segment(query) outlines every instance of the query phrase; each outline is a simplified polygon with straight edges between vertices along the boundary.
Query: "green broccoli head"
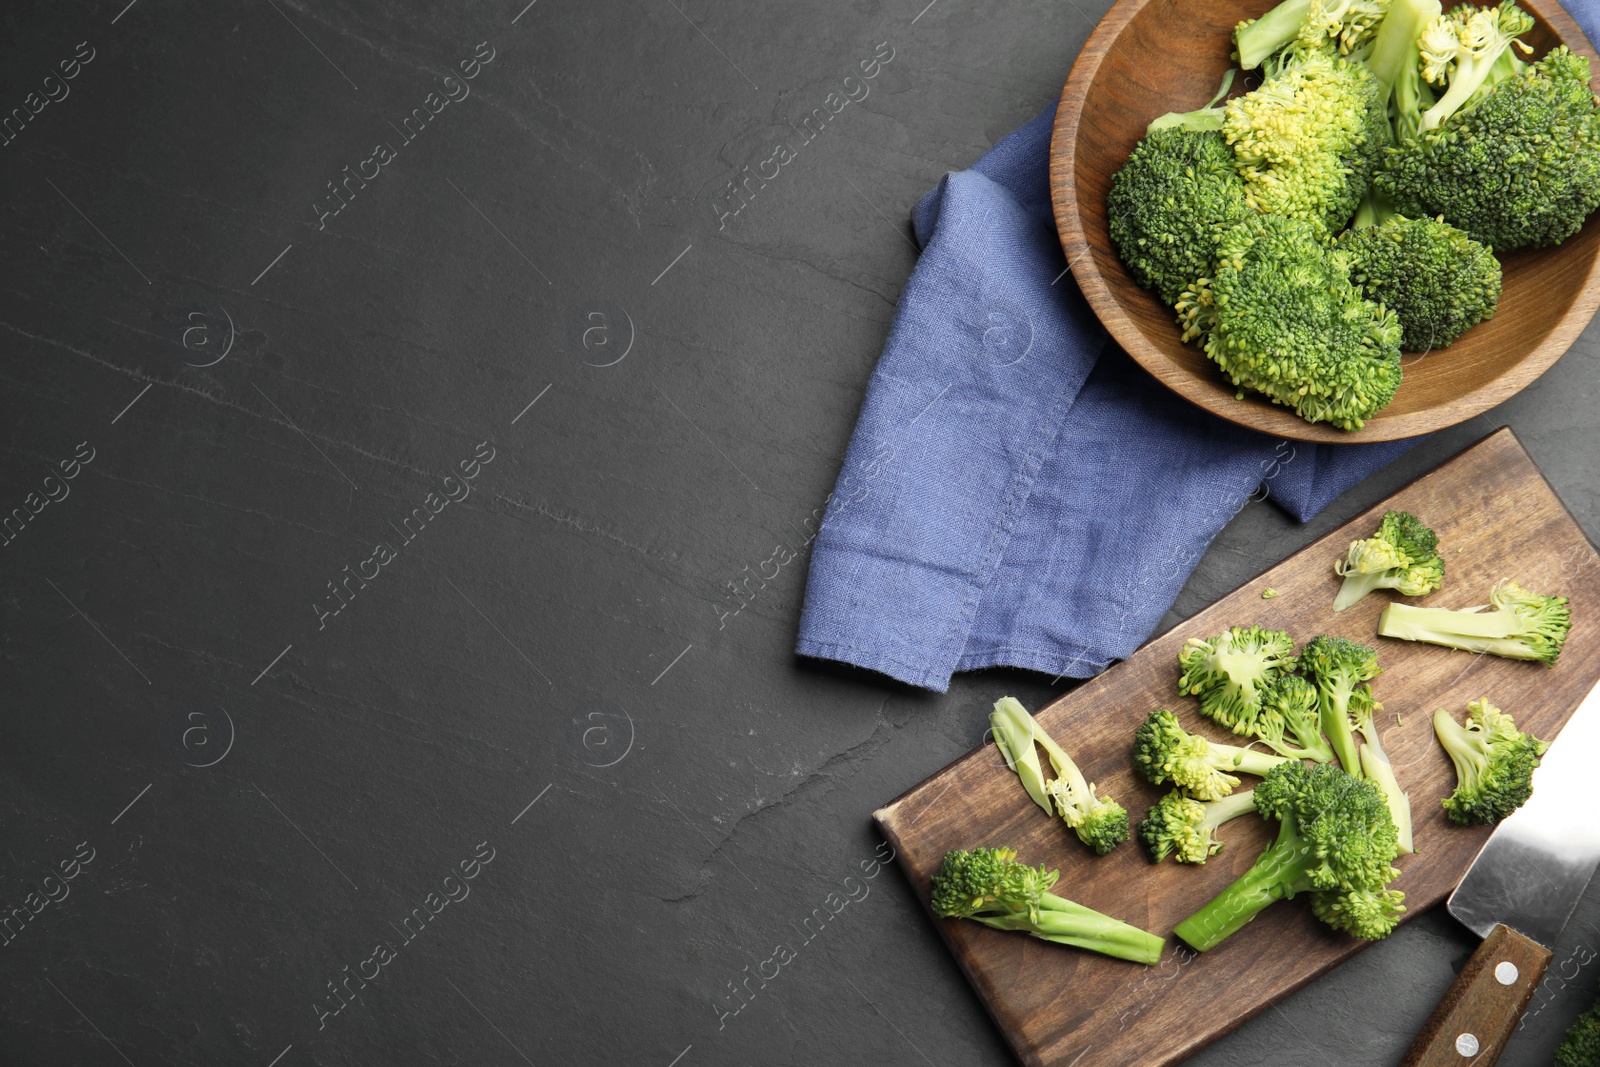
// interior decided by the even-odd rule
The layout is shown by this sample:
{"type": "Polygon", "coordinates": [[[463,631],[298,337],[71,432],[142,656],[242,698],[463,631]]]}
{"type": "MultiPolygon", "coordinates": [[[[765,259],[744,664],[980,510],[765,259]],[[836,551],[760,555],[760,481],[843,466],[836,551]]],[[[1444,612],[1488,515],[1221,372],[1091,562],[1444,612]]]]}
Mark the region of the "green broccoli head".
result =
{"type": "Polygon", "coordinates": [[[1321,635],[1307,643],[1301,654],[1301,665],[1311,677],[1317,689],[1320,725],[1344,769],[1353,776],[1362,774],[1354,732],[1368,721],[1377,705],[1368,686],[1364,684],[1381,672],[1375,649],[1343,637],[1321,635]]]}
{"type": "Polygon", "coordinates": [[[1130,837],[1130,819],[1126,809],[1110,797],[1097,797],[1094,785],[1076,782],[1069,776],[1048,781],[1045,786],[1046,792],[1055,802],[1059,815],[1084,843],[1099,855],[1107,854],[1130,837]]]}
{"type": "Polygon", "coordinates": [[[1393,589],[1409,596],[1425,595],[1437,589],[1443,580],[1444,564],[1437,550],[1437,535],[1412,513],[1392,509],[1385,514],[1374,536],[1352,542],[1344,556],[1334,562],[1334,570],[1344,580],[1332,606],[1336,612],[1343,611],[1357,603],[1374,589],[1393,589]]]}
{"type": "Polygon", "coordinates": [[[1174,930],[1179,937],[1201,952],[1214,948],[1271,903],[1307,892],[1318,917],[1338,930],[1368,939],[1381,938],[1392,930],[1403,910],[1403,895],[1387,887],[1399,873],[1391,864],[1399,852],[1398,834],[1384,794],[1372,783],[1343,771],[1338,765],[1288,762],[1273,770],[1254,791],[1255,808],[1265,817],[1279,821],[1279,836],[1240,879],[1174,930]]]}
{"type": "Polygon", "coordinates": [[[1350,280],[1348,260],[1320,244],[1313,224],[1279,215],[1259,215],[1235,226],[1222,237],[1212,277],[1198,280],[1176,303],[1184,340],[1201,339],[1204,349],[1236,386],[1258,391],[1312,422],[1328,422],[1341,429],[1356,430],[1392,399],[1401,379],[1400,356],[1401,327],[1395,314],[1367,299],[1350,280]]]}
{"type": "Polygon", "coordinates": [[[1159,862],[1176,853],[1179,862],[1200,863],[1222,847],[1204,827],[1206,807],[1200,802],[1190,798],[1178,790],[1173,790],[1154,805],[1138,826],[1138,836],[1153,862],[1159,862]]]}
{"type": "Polygon", "coordinates": [[[1207,858],[1222,849],[1223,844],[1214,833],[1224,822],[1254,810],[1253,791],[1243,791],[1215,801],[1203,803],[1175,789],[1155,804],[1138,826],[1139,838],[1153,862],[1160,862],[1173,855],[1181,863],[1204,863],[1207,858]]]}
{"type": "Polygon", "coordinates": [[[1571,617],[1568,598],[1561,596],[1547,596],[1527,591],[1513,581],[1506,580],[1497,584],[1490,594],[1490,606],[1497,611],[1510,611],[1520,622],[1518,638],[1527,646],[1532,658],[1552,666],[1556,662],[1570,629],[1571,617]]]}
{"type": "Polygon", "coordinates": [[[1321,731],[1316,687],[1297,674],[1284,673],[1270,682],[1262,697],[1262,711],[1252,732],[1262,742],[1284,757],[1329,762],[1336,758],[1331,746],[1321,731]]]}
{"type": "Polygon", "coordinates": [[[1600,1001],[1597,1001],[1577,1019],[1567,1031],[1554,1056],[1554,1067],[1594,1067],[1600,1063],[1600,1001]]]}
{"type": "Polygon", "coordinates": [[[1209,270],[1222,232],[1253,213],[1245,198],[1245,185],[1235,169],[1234,156],[1220,132],[1170,128],[1153,131],[1138,144],[1121,170],[1113,178],[1107,201],[1108,230],[1121,259],[1141,285],[1156,292],[1168,305],[1175,303],[1186,287],[1209,270]]]}
{"type": "MultiPolygon", "coordinates": [[[[1405,910],[1403,891],[1366,887],[1349,891],[1314,893],[1311,898],[1312,911],[1319,919],[1332,928],[1367,941],[1381,939],[1394,929],[1405,910]]],[[[1399,872],[1391,868],[1396,877],[1399,872]]]]}
{"type": "Polygon", "coordinates": [[[963,918],[981,914],[1026,913],[1037,922],[1041,896],[1052,888],[1059,874],[1043,867],[1033,868],[1016,861],[1016,850],[1007,848],[980,848],[948,852],[932,879],[932,907],[940,917],[963,918]]]}
{"type": "Polygon", "coordinates": [[[1200,713],[1239,734],[1248,734],[1261,709],[1261,694],[1267,684],[1280,674],[1294,670],[1296,663],[1293,641],[1287,633],[1254,626],[1232,628],[1208,640],[1190,638],[1179,652],[1180,692],[1200,698],[1200,713]]]}
{"type": "Polygon", "coordinates": [[[1159,709],[1151,712],[1135,733],[1134,764],[1153,785],[1173,784],[1192,797],[1204,801],[1217,800],[1231,793],[1240,781],[1231,771],[1263,775],[1284,758],[1233,746],[1213,743],[1203,737],[1184,730],[1171,710],[1159,709]]]}
{"type": "Polygon", "coordinates": [[[1532,793],[1532,776],[1548,744],[1517,729],[1511,716],[1490,704],[1486,698],[1469,703],[1465,725],[1459,724],[1443,707],[1436,711],[1433,718],[1434,732],[1455,766],[1458,781],[1456,789],[1442,802],[1449,819],[1463,825],[1496,823],[1525,803],[1532,793]]]}
{"type": "Polygon", "coordinates": [[[1350,229],[1339,240],[1339,246],[1351,257],[1352,279],[1369,298],[1397,314],[1402,328],[1402,348],[1411,352],[1449,347],[1464,331],[1494,315],[1502,287],[1501,265],[1489,248],[1437,218],[1410,219],[1396,215],[1377,225],[1350,229]]]}
{"type": "Polygon", "coordinates": [[[1383,169],[1374,177],[1374,185],[1404,216],[1442,218],[1500,253],[1518,248],[1556,245],[1575,233],[1600,203],[1600,116],[1589,82],[1589,60],[1560,46],[1532,65],[1483,90],[1437,127],[1387,151],[1383,169]]]}
{"type": "Polygon", "coordinates": [[[1390,135],[1376,77],[1363,65],[1342,59],[1325,49],[1292,49],[1268,67],[1268,77],[1260,87],[1227,103],[1222,123],[1223,135],[1234,150],[1238,169],[1246,185],[1246,199],[1256,210],[1307,220],[1321,239],[1342,231],[1364,197],[1390,135]]]}

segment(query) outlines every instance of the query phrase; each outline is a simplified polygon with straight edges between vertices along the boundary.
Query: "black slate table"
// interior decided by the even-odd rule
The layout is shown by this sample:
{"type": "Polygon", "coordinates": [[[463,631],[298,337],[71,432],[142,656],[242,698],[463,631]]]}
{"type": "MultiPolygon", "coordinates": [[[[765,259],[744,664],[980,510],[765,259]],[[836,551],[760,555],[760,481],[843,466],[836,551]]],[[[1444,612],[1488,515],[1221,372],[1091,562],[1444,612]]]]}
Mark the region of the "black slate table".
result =
{"type": "MultiPolygon", "coordinates": [[[[5,5],[0,70],[0,434],[0,679],[6,733],[0,741],[0,1060],[9,1065],[601,1064],[673,1065],[1005,1064],[1009,1056],[871,829],[869,811],[980,742],[988,702],[1007,691],[1036,706],[1060,688],[1033,674],[989,671],[936,696],[791,654],[813,531],[914,254],[906,218],[917,196],[1054,99],[1103,2],[482,0],[448,5],[382,0],[102,0],[5,5]]],[[[1505,408],[1434,437],[1306,526],[1252,502],[1205,557],[1171,616],[1185,616],[1501,423],[1511,422],[1589,531],[1600,529],[1595,370],[1600,336],[1592,327],[1563,361],[1505,408]]],[[[1448,918],[1429,915],[1196,1057],[1198,1064],[1394,1062],[1473,944],[1448,918]]],[[[1577,913],[1535,1013],[1503,1063],[1541,1065],[1600,977],[1600,896],[1577,913]]]]}

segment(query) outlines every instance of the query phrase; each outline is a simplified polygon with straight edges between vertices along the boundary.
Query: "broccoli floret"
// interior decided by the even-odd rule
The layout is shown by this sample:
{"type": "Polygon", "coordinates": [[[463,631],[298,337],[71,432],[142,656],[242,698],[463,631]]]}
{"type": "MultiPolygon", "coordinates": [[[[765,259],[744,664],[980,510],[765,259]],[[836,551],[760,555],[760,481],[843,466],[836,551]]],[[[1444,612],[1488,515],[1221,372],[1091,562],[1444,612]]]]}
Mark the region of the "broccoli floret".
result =
{"type": "Polygon", "coordinates": [[[1285,0],[1259,19],[1246,20],[1235,27],[1234,36],[1240,66],[1247,71],[1258,67],[1270,57],[1296,41],[1314,45],[1325,44],[1336,48],[1341,56],[1356,51],[1371,42],[1389,6],[1389,0],[1285,0]]]}
{"type": "Polygon", "coordinates": [[[1285,673],[1270,682],[1262,695],[1262,711],[1252,731],[1255,737],[1282,756],[1297,759],[1310,759],[1316,762],[1331,762],[1337,757],[1321,730],[1317,690],[1300,675],[1285,673]]]}
{"type": "Polygon", "coordinates": [[[1174,930],[1178,937],[1201,953],[1215,947],[1274,902],[1309,892],[1315,914],[1332,928],[1366,939],[1382,938],[1392,931],[1404,909],[1404,894],[1386,887],[1399,873],[1391,864],[1399,852],[1396,829],[1381,792],[1372,783],[1346,773],[1336,765],[1289,762],[1275,769],[1253,792],[1256,808],[1263,816],[1280,822],[1279,834],[1244,875],[1174,930]]]}
{"type": "Polygon", "coordinates": [[[1600,999],[1579,1017],[1567,1031],[1554,1056],[1554,1067],[1600,1067],[1600,999]]]}
{"type": "Polygon", "coordinates": [[[1225,104],[1222,130],[1233,150],[1249,204],[1260,211],[1303,219],[1313,224],[1320,239],[1342,231],[1365,195],[1389,138],[1389,125],[1380,102],[1378,81],[1364,65],[1339,58],[1329,50],[1295,48],[1266,66],[1267,79],[1260,87],[1225,104]]]}
{"type": "Polygon", "coordinates": [[[1442,801],[1449,819],[1463,825],[1498,823],[1527,801],[1532,792],[1532,775],[1547,747],[1547,743],[1518,730],[1511,716],[1490,704],[1485,697],[1468,704],[1465,726],[1459,724],[1443,707],[1433,715],[1434,732],[1455,766],[1458,783],[1453,793],[1442,801]]]}
{"type": "Polygon", "coordinates": [[[1357,225],[1339,238],[1339,245],[1351,258],[1352,279],[1368,299],[1383,305],[1398,316],[1402,329],[1402,349],[1415,352],[1447,347],[1464,331],[1494,315],[1501,292],[1502,268],[1490,249],[1449,224],[1436,219],[1409,219],[1395,214],[1375,225],[1361,225],[1364,216],[1359,212],[1357,225]]]}
{"type": "Polygon", "coordinates": [[[1387,152],[1384,167],[1374,178],[1374,185],[1404,216],[1439,217],[1500,253],[1518,248],[1556,245],[1578,231],[1600,202],[1600,113],[1589,85],[1589,61],[1560,46],[1534,64],[1483,90],[1442,124],[1387,152]]]}
{"type": "Polygon", "coordinates": [[[1254,810],[1253,790],[1244,790],[1210,802],[1193,799],[1180,790],[1173,790],[1154,805],[1138,827],[1138,836],[1153,862],[1160,862],[1173,854],[1178,862],[1199,864],[1223,848],[1223,843],[1213,835],[1223,823],[1254,810]]]}
{"type": "Polygon", "coordinates": [[[1301,654],[1301,664],[1317,687],[1320,724],[1343,768],[1350,774],[1360,776],[1362,772],[1354,731],[1362,718],[1376,703],[1366,683],[1381,673],[1375,649],[1346,638],[1322,635],[1307,643],[1301,654]]]}
{"type": "Polygon", "coordinates": [[[1213,276],[1200,279],[1176,303],[1185,340],[1201,339],[1206,352],[1235,385],[1260,392],[1312,422],[1328,422],[1341,429],[1356,430],[1392,399],[1402,377],[1400,358],[1401,327],[1396,315],[1366,298],[1350,280],[1348,259],[1320,244],[1312,224],[1278,215],[1259,215],[1235,226],[1222,237],[1213,276]]]}
{"type": "Polygon", "coordinates": [[[1137,145],[1121,170],[1113,178],[1107,200],[1108,230],[1122,261],[1141,285],[1156,292],[1168,305],[1175,303],[1186,287],[1209,270],[1222,232],[1253,213],[1245,199],[1245,185],[1234,167],[1234,155],[1219,132],[1170,128],[1153,131],[1137,145]]]}
{"type": "Polygon", "coordinates": [[[995,741],[1010,768],[1017,773],[1029,795],[1048,814],[1057,815],[1097,854],[1105,855],[1130,836],[1129,817],[1125,809],[1112,798],[1096,796],[1094,785],[1088,782],[1070,757],[1014,698],[1004,697],[995,704],[990,720],[995,741]],[[1035,750],[1035,743],[1044,748],[1055,772],[1055,778],[1045,778],[1035,750]]]}
{"type": "Polygon", "coordinates": [[[1524,590],[1508,579],[1496,585],[1490,595],[1490,604],[1459,611],[1436,608],[1423,608],[1399,602],[1388,604],[1379,619],[1378,634],[1386,637],[1431,643],[1469,652],[1490,654],[1513,659],[1537,661],[1553,665],[1559,656],[1571,624],[1567,597],[1538,595],[1524,590]]]}
{"type": "Polygon", "coordinates": [[[1193,638],[1188,640],[1177,655],[1180,668],[1179,690],[1185,694],[1199,697],[1201,713],[1237,734],[1248,734],[1261,711],[1261,696],[1267,684],[1282,673],[1294,670],[1296,665],[1293,642],[1287,633],[1254,626],[1232,628],[1208,640],[1193,638]]]}
{"type": "Polygon", "coordinates": [[[932,880],[931,903],[935,914],[947,918],[970,918],[1001,930],[1023,931],[1043,940],[1079,947],[1117,958],[1148,964],[1158,963],[1164,946],[1164,939],[1049,892],[1060,873],[1018,863],[1013,849],[982,848],[947,852],[932,880]]]}
{"type": "Polygon", "coordinates": [[[1421,596],[1436,590],[1442,582],[1444,564],[1437,551],[1438,539],[1434,532],[1410,512],[1390,510],[1383,516],[1378,529],[1372,537],[1352,542],[1345,555],[1335,562],[1334,569],[1344,580],[1333,604],[1333,611],[1341,612],[1354,605],[1375,589],[1394,589],[1408,596],[1421,596]]]}
{"type": "Polygon", "coordinates": [[[1233,746],[1213,743],[1201,736],[1185,731],[1170,710],[1160,709],[1151,712],[1135,733],[1134,764],[1152,784],[1161,785],[1170,782],[1197,800],[1214,801],[1230,794],[1240,781],[1231,771],[1263,776],[1286,758],[1233,746]]]}
{"type": "Polygon", "coordinates": [[[1447,86],[1445,93],[1422,115],[1422,130],[1434,130],[1469,102],[1484,86],[1493,84],[1515,70],[1515,65],[1501,61],[1515,47],[1526,54],[1533,49],[1516,38],[1534,28],[1534,20],[1511,0],[1505,0],[1497,8],[1479,8],[1462,3],[1424,28],[1418,40],[1424,79],[1436,86],[1447,86]]]}

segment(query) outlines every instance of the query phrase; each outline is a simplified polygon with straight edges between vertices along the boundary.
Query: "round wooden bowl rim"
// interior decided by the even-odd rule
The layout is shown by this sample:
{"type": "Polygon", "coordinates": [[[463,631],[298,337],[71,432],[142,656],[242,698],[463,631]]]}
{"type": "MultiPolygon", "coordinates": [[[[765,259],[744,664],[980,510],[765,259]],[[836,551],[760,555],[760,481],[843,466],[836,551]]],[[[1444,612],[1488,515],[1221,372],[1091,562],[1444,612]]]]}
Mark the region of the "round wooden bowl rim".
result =
{"type": "MultiPolygon", "coordinates": [[[[1072,272],[1084,296],[1114,340],[1158,381],[1194,404],[1236,424],[1294,440],[1346,443],[1384,441],[1413,437],[1461,423],[1501,403],[1534,381],[1569,349],[1600,307],[1600,255],[1594,256],[1577,298],[1542,341],[1510,368],[1468,392],[1423,410],[1401,415],[1375,414],[1360,431],[1344,431],[1322,424],[1308,423],[1291,411],[1252,394],[1239,401],[1218,373],[1215,389],[1194,389],[1197,379],[1144,336],[1106,284],[1084,231],[1078,203],[1076,172],[1077,130],[1084,100],[1104,58],[1129,23],[1152,0],[1117,0],[1089,37],[1072,68],[1061,95],[1052,130],[1050,177],[1054,215],[1068,265],[1086,262],[1090,269],[1072,272]]],[[[1600,65],[1600,58],[1584,33],[1559,4],[1526,0],[1524,5],[1541,15],[1567,47],[1600,65]]]]}

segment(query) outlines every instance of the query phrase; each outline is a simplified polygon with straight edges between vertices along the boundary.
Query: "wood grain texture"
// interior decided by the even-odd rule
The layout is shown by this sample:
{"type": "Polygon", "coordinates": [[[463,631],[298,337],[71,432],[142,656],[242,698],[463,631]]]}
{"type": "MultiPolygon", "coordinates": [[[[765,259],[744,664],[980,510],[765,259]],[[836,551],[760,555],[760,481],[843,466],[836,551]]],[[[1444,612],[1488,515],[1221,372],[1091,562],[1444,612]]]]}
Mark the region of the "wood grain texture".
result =
{"type": "MultiPolygon", "coordinates": [[[[1198,716],[1196,700],[1176,694],[1177,649],[1191,636],[1210,636],[1232,625],[1258,624],[1287,630],[1301,643],[1322,632],[1376,644],[1384,671],[1372,684],[1385,709],[1383,743],[1412,799],[1417,853],[1398,862],[1411,916],[1440,902],[1461,878],[1490,831],[1449,824],[1439,803],[1454,786],[1454,770],[1432,735],[1430,714],[1441,705],[1460,715],[1469,701],[1486,695],[1539,737],[1552,738],[1600,673],[1600,644],[1593,606],[1600,602],[1600,557],[1509,430],[1503,429],[1147,645],[1124,661],[1035,714],[1089,776],[1139,819],[1162,794],[1131,770],[1132,733],[1152,708],[1171,707],[1186,727],[1221,741],[1230,737],[1198,716]],[[1331,565],[1353,539],[1369,535],[1389,506],[1412,510],[1438,531],[1447,568],[1445,587],[1419,603],[1455,609],[1483,603],[1494,581],[1513,576],[1531,589],[1570,596],[1575,620],[1562,659],[1552,668],[1375,637],[1377,619],[1389,596],[1377,593],[1338,616],[1330,605],[1339,583],[1331,565]],[[1281,594],[1264,602],[1258,594],[1270,584],[1281,594]]],[[[1276,904],[1218,948],[1200,957],[1171,940],[1159,965],[1144,967],[1050,945],[967,921],[933,921],[1020,1060],[1031,1067],[1149,1067],[1178,1061],[1364,947],[1318,924],[1303,900],[1276,904]],[[1223,982],[1230,991],[1226,1007],[1212,1003],[1223,982]]],[[[1202,867],[1149,864],[1134,841],[1097,859],[1061,824],[1035,807],[991,743],[969,754],[875,813],[916,891],[926,902],[930,876],[950,848],[1014,846],[1025,861],[1061,869],[1060,894],[1163,935],[1246,870],[1272,835],[1263,821],[1236,820],[1221,831],[1227,847],[1202,867]]],[[[988,706],[972,708],[974,722],[987,715],[988,706]]]]}
{"type": "MultiPolygon", "coordinates": [[[[1202,4],[1172,0],[1121,0],[1107,14],[1081,52],[1064,87],[1056,115],[1051,154],[1052,195],[1059,237],[1084,295],[1115,340],[1162,383],[1202,407],[1231,421],[1290,439],[1345,442],[1399,439],[1460,423],[1504,401],[1537,378],[1568,349],[1600,307],[1600,220],[1592,216],[1580,232],[1554,249],[1523,249],[1501,255],[1505,281],[1497,315],[1467,332],[1449,349],[1403,357],[1404,379],[1394,399],[1359,431],[1347,432],[1307,421],[1253,393],[1242,399],[1198,347],[1182,344],[1172,310],[1134,281],[1117,256],[1108,236],[1105,204],[1110,182],[1154,118],[1169,111],[1189,111],[1210,101],[1229,63],[1230,31],[1237,22],[1270,9],[1270,0],[1231,0],[1202,4]]],[[[1567,14],[1553,0],[1529,0],[1520,5],[1536,18],[1536,29],[1526,37],[1540,55],[1559,42],[1600,64],[1593,46],[1567,14]]]]}
{"type": "Polygon", "coordinates": [[[1503,924],[1496,926],[1471,957],[1421,1031],[1401,1067],[1459,1067],[1470,1062],[1475,1067],[1494,1067],[1551,961],[1551,951],[1503,924]],[[1496,971],[1507,962],[1516,969],[1504,975],[1506,982],[1496,971]],[[1463,1035],[1470,1035],[1471,1041],[1463,1042],[1463,1035]]]}

